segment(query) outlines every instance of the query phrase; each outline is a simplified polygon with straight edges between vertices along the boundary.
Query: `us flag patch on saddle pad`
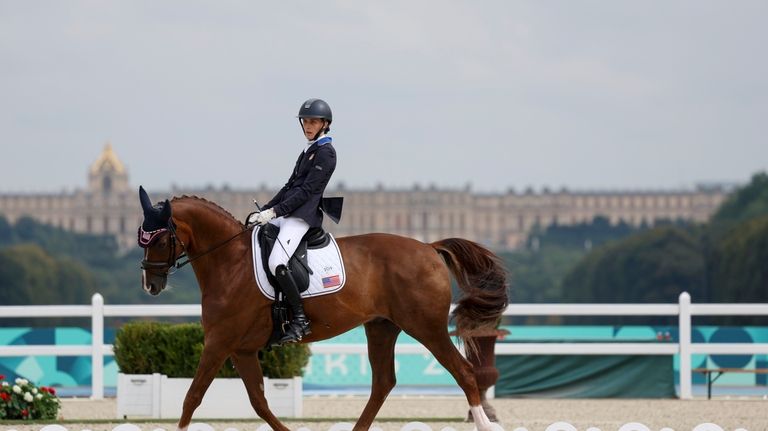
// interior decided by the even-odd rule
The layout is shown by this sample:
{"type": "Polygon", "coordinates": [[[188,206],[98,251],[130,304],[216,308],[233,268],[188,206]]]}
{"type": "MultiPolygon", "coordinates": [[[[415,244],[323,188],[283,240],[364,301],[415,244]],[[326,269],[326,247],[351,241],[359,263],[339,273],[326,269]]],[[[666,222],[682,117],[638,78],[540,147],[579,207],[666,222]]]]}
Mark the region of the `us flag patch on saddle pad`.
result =
{"type": "MultiPolygon", "coordinates": [[[[320,296],[337,292],[344,287],[346,276],[342,257],[338,246],[332,234],[328,233],[330,240],[328,244],[320,249],[307,249],[307,262],[313,273],[309,277],[309,288],[301,293],[302,297],[320,296]]],[[[252,235],[253,259],[254,271],[259,288],[264,295],[270,299],[274,299],[274,287],[270,284],[262,264],[261,251],[257,237],[259,228],[255,228],[252,235]]]]}
{"type": "Polygon", "coordinates": [[[322,279],[323,287],[326,288],[332,288],[337,286],[341,284],[340,278],[339,275],[332,275],[334,276],[323,277],[322,279]]]}

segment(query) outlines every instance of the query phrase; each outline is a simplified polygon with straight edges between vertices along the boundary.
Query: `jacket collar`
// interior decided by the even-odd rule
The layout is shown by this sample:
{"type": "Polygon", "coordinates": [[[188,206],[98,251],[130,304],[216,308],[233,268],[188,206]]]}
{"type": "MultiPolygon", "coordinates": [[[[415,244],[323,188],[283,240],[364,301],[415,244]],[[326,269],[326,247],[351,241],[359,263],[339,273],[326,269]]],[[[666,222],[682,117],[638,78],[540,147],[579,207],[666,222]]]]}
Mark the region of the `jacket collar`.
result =
{"type": "Polygon", "coordinates": [[[316,151],[319,147],[332,142],[332,137],[328,136],[323,135],[323,136],[314,141],[309,142],[307,147],[306,147],[304,152],[307,153],[311,152],[316,151]]]}

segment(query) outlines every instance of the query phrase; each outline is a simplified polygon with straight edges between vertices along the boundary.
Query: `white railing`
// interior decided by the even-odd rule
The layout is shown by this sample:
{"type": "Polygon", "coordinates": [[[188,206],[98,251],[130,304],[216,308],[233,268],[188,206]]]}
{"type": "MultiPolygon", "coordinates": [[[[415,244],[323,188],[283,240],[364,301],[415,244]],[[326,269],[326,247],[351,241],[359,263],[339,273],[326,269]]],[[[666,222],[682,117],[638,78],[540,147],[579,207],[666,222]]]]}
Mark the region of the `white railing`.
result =
{"type": "MultiPolygon", "coordinates": [[[[768,343],[691,343],[691,316],[755,315],[768,315],[768,304],[691,304],[690,295],[684,291],[679,297],[679,304],[510,304],[503,314],[509,316],[678,316],[679,343],[501,343],[496,345],[496,354],[504,355],[523,354],[581,354],[680,355],[680,398],[692,399],[691,380],[691,354],[768,354],[768,343]]],[[[113,355],[113,346],[103,342],[105,317],[140,317],[201,316],[201,305],[105,305],[101,294],[94,294],[91,306],[0,306],[0,318],[59,317],[91,317],[92,345],[62,345],[0,346],[0,357],[45,355],[62,356],[92,356],[92,399],[102,399],[104,394],[103,361],[104,355],[113,355]]],[[[367,346],[363,344],[313,344],[312,353],[352,353],[367,354],[367,346]]],[[[421,344],[397,344],[395,353],[414,354],[428,353],[421,344]]]]}

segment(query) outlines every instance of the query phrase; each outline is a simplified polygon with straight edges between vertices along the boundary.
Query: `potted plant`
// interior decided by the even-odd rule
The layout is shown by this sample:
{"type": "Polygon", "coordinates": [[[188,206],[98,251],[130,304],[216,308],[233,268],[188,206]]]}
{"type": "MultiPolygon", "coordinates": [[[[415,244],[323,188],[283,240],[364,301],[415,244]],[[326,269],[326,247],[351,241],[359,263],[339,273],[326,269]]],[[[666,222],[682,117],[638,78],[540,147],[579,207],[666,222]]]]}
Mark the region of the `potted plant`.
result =
{"type": "Polygon", "coordinates": [[[12,384],[4,380],[5,376],[0,374],[0,420],[11,420],[56,419],[60,406],[60,402],[56,394],[55,389],[43,386],[38,387],[26,379],[18,378],[12,384]]]}
{"type": "MultiPolygon", "coordinates": [[[[176,418],[180,416],[184,398],[191,383],[203,348],[203,332],[200,324],[171,324],[152,322],[137,322],[124,325],[117,333],[114,348],[116,361],[120,371],[118,375],[117,414],[119,418],[133,417],[176,418]]],[[[260,361],[265,378],[265,393],[271,409],[276,415],[284,417],[300,417],[302,413],[302,374],[311,353],[307,345],[289,345],[261,352],[260,361]]],[[[199,418],[256,418],[243,383],[228,359],[207,391],[202,403],[195,413],[199,418]]]]}

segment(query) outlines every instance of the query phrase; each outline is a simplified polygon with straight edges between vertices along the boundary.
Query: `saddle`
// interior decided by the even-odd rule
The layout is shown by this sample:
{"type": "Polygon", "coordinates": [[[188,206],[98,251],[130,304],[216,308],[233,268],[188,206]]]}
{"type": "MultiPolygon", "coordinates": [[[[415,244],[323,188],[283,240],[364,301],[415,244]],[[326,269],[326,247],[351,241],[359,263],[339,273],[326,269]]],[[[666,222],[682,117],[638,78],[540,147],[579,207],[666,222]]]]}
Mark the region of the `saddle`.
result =
{"type": "MultiPolygon", "coordinates": [[[[308,264],[307,259],[307,250],[323,248],[330,243],[330,239],[325,230],[320,227],[313,227],[303,236],[298,247],[290,259],[287,265],[301,293],[309,288],[309,276],[313,273],[308,264]]],[[[276,244],[280,228],[270,223],[268,223],[260,228],[257,238],[261,249],[261,259],[269,282],[277,291],[279,288],[279,284],[274,276],[268,269],[268,263],[270,254],[275,246],[280,247],[283,245],[276,244]]]]}
{"type": "MultiPolygon", "coordinates": [[[[275,288],[275,301],[272,306],[273,322],[273,330],[267,345],[272,347],[284,334],[284,326],[290,321],[284,295],[277,295],[281,288],[275,277],[269,270],[268,262],[270,254],[276,243],[280,228],[270,223],[268,223],[261,227],[257,235],[257,240],[261,249],[261,261],[269,282],[275,288]]],[[[310,229],[302,238],[298,247],[289,260],[288,267],[301,293],[309,288],[309,275],[313,273],[308,264],[307,257],[307,250],[323,248],[330,243],[330,238],[326,231],[319,227],[310,229]]],[[[282,247],[278,242],[277,246],[282,247]]]]}

